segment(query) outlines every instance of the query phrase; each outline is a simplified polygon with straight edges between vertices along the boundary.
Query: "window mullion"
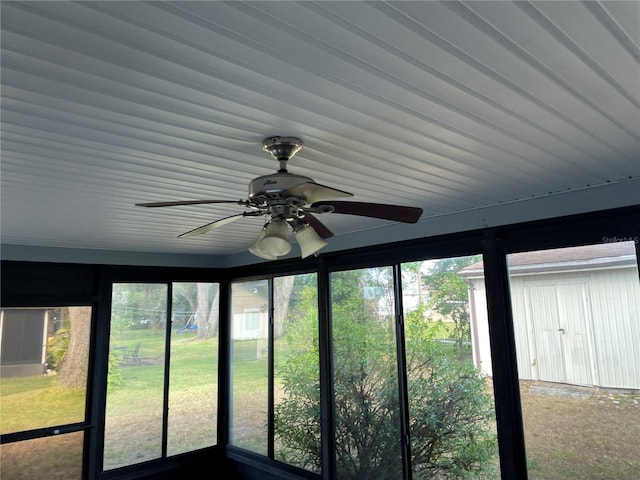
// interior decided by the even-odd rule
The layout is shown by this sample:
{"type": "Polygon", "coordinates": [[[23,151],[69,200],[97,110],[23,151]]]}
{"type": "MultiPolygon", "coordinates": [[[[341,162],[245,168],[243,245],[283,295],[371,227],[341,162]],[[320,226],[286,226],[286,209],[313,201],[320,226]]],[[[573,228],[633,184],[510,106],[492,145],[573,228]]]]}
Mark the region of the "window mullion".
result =
{"type": "Polygon", "coordinates": [[[402,274],[400,264],[395,264],[393,268],[394,294],[394,302],[396,325],[397,360],[398,370],[399,404],[400,405],[402,454],[403,466],[403,477],[408,480],[412,478],[409,418],[408,383],[407,376],[404,323],[404,314],[402,286],[402,274]]]}
{"type": "Polygon", "coordinates": [[[268,355],[268,424],[268,457],[274,459],[274,406],[275,402],[274,397],[274,278],[268,278],[268,355]]]}
{"type": "Polygon", "coordinates": [[[513,321],[512,317],[507,263],[505,254],[499,246],[494,231],[490,230],[486,232],[483,259],[487,296],[487,313],[489,321],[489,336],[491,351],[495,400],[495,407],[502,478],[527,478],[526,456],[524,442],[524,431],[521,408],[519,385],[516,357],[513,321]]]}
{"type": "Polygon", "coordinates": [[[167,285],[166,310],[165,327],[165,348],[164,371],[164,384],[162,426],[162,434],[161,457],[165,458],[167,455],[168,429],[169,407],[170,370],[171,346],[171,328],[172,310],[173,304],[172,300],[173,296],[173,285],[170,281],[167,285]]]}
{"type": "Polygon", "coordinates": [[[329,274],[326,262],[321,260],[319,265],[317,281],[318,295],[318,316],[319,328],[318,332],[319,342],[320,380],[321,441],[322,461],[322,479],[336,479],[335,438],[335,405],[333,381],[332,335],[331,308],[329,284],[329,274]]]}

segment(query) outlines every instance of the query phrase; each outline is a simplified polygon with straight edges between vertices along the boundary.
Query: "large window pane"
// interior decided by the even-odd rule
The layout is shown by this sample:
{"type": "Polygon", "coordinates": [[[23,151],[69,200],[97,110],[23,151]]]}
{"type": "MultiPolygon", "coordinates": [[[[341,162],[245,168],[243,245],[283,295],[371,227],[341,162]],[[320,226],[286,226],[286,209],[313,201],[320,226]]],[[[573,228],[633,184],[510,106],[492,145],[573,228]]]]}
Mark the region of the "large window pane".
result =
{"type": "Polygon", "coordinates": [[[106,470],[154,459],[161,457],[165,367],[165,333],[167,317],[167,301],[168,287],[164,284],[118,283],[113,285],[109,351],[109,363],[104,448],[104,469],[106,470]]]}
{"type": "Polygon", "coordinates": [[[620,242],[511,254],[508,258],[513,313],[529,475],[531,480],[552,478],[575,479],[636,479],[640,470],[638,443],[640,436],[640,287],[634,242],[620,242]]]}
{"type": "Polygon", "coordinates": [[[268,453],[268,281],[262,281],[236,283],[232,284],[231,302],[232,306],[231,331],[231,348],[232,352],[231,371],[231,379],[232,383],[231,396],[230,440],[231,444],[265,455],[268,453]]]}
{"type": "Polygon", "coordinates": [[[84,433],[80,432],[71,433],[0,445],[0,453],[1,475],[2,480],[82,480],[82,464],[84,433]]]}
{"type": "Polygon", "coordinates": [[[400,410],[397,361],[393,280],[391,268],[373,268],[335,273],[330,276],[331,310],[333,337],[335,408],[335,433],[337,474],[339,479],[378,480],[395,480],[402,477],[402,455],[400,421],[400,410]]]}
{"type": "MultiPolygon", "coordinates": [[[[49,427],[52,433],[56,433],[56,427],[85,422],[85,410],[91,328],[91,307],[66,307],[17,309],[3,309],[0,314],[0,328],[2,344],[0,369],[1,373],[0,396],[0,433],[4,434],[49,427]]],[[[63,479],[80,479],[82,470],[84,432],[80,431],[72,433],[5,444],[0,447],[0,460],[3,480],[33,480],[42,478],[63,479]]]]}
{"type": "Polygon", "coordinates": [[[91,307],[58,307],[56,308],[2,309],[0,323],[2,344],[0,369],[1,375],[1,399],[0,434],[9,433],[85,421],[85,404],[91,328],[91,307]]]}
{"type": "Polygon", "coordinates": [[[318,315],[316,274],[280,277],[274,280],[274,351],[275,455],[276,459],[320,473],[321,464],[320,425],[318,315]]]}
{"type": "Polygon", "coordinates": [[[402,264],[402,282],[412,470],[414,479],[448,478],[500,478],[491,372],[482,361],[479,347],[490,358],[484,282],[476,273],[482,264],[479,256],[471,256],[402,264]]]}
{"type": "Polygon", "coordinates": [[[167,454],[172,455],[210,446],[216,444],[217,418],[217,376],[218,369],[219,285],[212,283],[173,283],[170,365],[170,377],[167,454]]]}

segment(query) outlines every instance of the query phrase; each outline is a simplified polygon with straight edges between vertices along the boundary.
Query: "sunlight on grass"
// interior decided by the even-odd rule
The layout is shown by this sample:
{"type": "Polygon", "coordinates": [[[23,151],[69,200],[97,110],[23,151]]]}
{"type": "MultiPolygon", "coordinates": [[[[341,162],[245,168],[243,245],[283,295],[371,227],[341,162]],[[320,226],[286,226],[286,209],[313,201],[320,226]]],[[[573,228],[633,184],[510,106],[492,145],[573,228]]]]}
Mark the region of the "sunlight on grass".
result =
{"type": "Polygon", "coordinates": [[[2,414],[0,418],[0,433],[6,433],[84,421],[85,395],[85,389],[69,389],[58,385],[56,376],[41,376],[39,377],[15,378],[3,378],[1,382],[0,407],[2,414]]]}
{"type": "MultiPolygon", "coordinates": [[[[157,458],[161,455],[161,434],[165,372],[165,353],[166,344],[164,337],[147,330],[133,330],[128,332],[122,332],[112,339],[112,346],[129,346],[141,343],[139,354],[140,362],[123,362],[116,368],[120,381],[108,394],[105,440],[105,468],[110,469],[157,458]]],[[[198,340],[194,333],[178,334],[173,330],[170,346],[169,379],[169,407],[167,453],[171,455],[216,445],[217,417],[218,338],[198,340]]]]}

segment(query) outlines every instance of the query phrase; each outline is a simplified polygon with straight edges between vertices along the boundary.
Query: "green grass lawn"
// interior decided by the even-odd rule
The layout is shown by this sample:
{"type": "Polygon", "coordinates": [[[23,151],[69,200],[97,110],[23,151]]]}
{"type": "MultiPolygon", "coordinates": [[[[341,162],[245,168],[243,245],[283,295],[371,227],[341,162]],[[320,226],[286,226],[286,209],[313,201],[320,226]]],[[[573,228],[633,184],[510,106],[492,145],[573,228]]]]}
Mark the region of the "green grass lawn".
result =
{"type": "Polygon", "coordinates": [[[69,389],[58,385],[56,376],[38,376],[40,377],[16,378],[2,378],[0,385],[0,434],[79,422],[84,421],[85,389],[69,389]]]}
{"type": "MultiPolygon", "coordinates": [[[[637,404],[630,402],[618,404],[611,401],[597,403],[586,409],[587,403],[554,399],[533,398],[523,393],[523,404],[527,417],[527,447],[530,454],[532,478],[545,479],[561,470],[566,478],[595,479],[607,474],[609,478],[628,479],[640,466],[633,454],[637,439],[640,414],[637,404]],[[565,448],[546,448],[554,442],[538,441],[547,438],[550,432],[569,432],[577,425],[590,435],[561,438],[565,448]],[[570,422],[562,428],[555,428],[563,422],[570,422]],[[599,419],[606,423],[598,426],[599,419]]],[[[117,368],[122,382],[108,394],[107,411],[107,441],[105,445],[105,465],[115,467],[159,457],[165,364],[165,341],[163,335],[149,330],[135,330],[114,336],[112,346],[141,344],[141,363],[122,364],[117,368]]],[[[218,347],[217,339],[196,341],[193,334],[179,334],[172,338],[170,364],[169,455],[216,444],[218,347]]],[[[58,385],[56,375],[25,378],[2,378],[0,385],[0,432],[5,433],[78,422],[84,419],[85,390],[69,390],[58,385]]],[[[246,442],[257,441],[256,452],[266,441],[264,430],[266,419],[267,357],[256,340],[234,341],[233,350],[233,384],[234,406],[246,405],[252,416],[246,418],[248,428],[255,428],[256,432],[248,436],[246,442]]],[[[20,444],[29,450],[34,448],[34,442],[17,442],[3,447],[3,478],[36,479],[20,474],[21,461],[6,461],[9,454],[15,459],[30,457],[19,452],[20,444]],[[7,468],[14,468],[15,476],[7,468]]],[[[37,462],[56,461],[72,451],[64,435],[39,451],[42,456],[37,462]]],[[[276,346],[277,362],[285,361],[286,349],[276,346]]],[[[441,338],[447,338],[449,325],[443,323],[441,338]]],[[[453,354],[455,345],[443,343],[443,348],[453,354]]],[[[71,458],[80,459],[76,451],[71,458]]],[[[77,468],[70,460],[70,469],[77,468]]]]}
{"type": "MultiPolygon", "coordinates": [[[[59,386],[55,375],[23,378],[2,378],[0,384],[0,434],[63,424],[80,422],[84,420],[85,389],[67,389],[59,386]]],[[[140,356],[142,365],[128,364],[117,367],[122,382],[109,393],[109,405],[115,414],[143,405],[151,399],[161,399],[165,368],[164,360],[165,340],[161,333],[148,330],[132,330],[114,335],[110,346],[132,346],[141,342],[140,356]]],[[[217,339],[196,341],[193,334],[175,334],[171,343],[170,374],[170,390],[174,396],[181,390],[217,388],[218,350],[217,339]]],[[[234,396],[249,396],[261,389],[266,389],[267,357],[264,352],[258,357],[258,346],[256,340],[234,341],[233,347],[234,373],[234,396]]],[[[277,349],[279,363],[285,361],[286,349],[277,349]]],[[[453,346],[447,345],[443,348],[454,350],[453,346]]],[[[446,334],[445,326],[442,334],[446,334]]]]}

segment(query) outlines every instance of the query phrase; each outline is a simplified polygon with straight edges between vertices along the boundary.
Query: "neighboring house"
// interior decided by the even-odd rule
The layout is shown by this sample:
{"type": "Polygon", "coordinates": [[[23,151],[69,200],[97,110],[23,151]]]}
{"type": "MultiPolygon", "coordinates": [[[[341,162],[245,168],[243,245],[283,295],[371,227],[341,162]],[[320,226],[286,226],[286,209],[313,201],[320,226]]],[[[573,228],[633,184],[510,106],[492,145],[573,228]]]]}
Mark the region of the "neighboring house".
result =
{"type": "Polygon", "coordinates": [[[267,338],[268,319],[267,312],[267,303],[265,297],[252,291],[244,284],[234,284],[234,294],[232,330],[232,339],[237,340],[258,339],[267,338]]]}
{"type": "MultiPolygon", "coordinates": [[[[403,282],[402,291],[402,301],[405,312],[409,312],[417,309],[421,305],[427,305],[430,297],[430,285],[420,285],[419,288],[420,293],[418,293],[418,286],[411,283],[403,282]]],[[[432,314],[434,312],[429,311],[425,316],[432,314]]]]}
{"type": "MultiPolygon", "coordinates": [[[[640,290],[634,242],[623,242],[511,254],[508,259],[518,372],[521,379],[526,379],[611,388],[640,389],[640,290]]],[[[474,363],[488,375],[492,375],[483,269],[481,261],[458,272],[468,281],[472,319],[472,342],[474,363]]]]}
{"type": "Polygon", "coordinates": [[[48,309],[2,309],[0,313],[0,336],[1,340],[0,361],[0,374],[3,378],[42,375],[46,370],[47,339],[50,326],[48,309]]]}

